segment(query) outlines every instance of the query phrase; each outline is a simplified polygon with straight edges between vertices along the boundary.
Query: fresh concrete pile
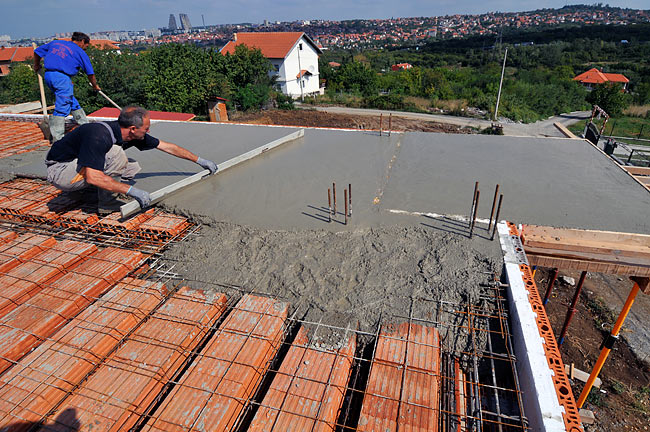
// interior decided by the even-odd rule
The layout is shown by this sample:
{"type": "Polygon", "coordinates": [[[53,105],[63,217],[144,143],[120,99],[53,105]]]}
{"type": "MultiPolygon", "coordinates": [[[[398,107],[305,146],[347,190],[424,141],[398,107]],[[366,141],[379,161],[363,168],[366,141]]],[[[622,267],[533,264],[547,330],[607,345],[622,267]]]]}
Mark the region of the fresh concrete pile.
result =
{"type": "MultiPolygon", "coordinates": [[[[197,288],[224,291],[231,295],[239,295],[241,291],[227,288],[233,285],[244,291],[267,293],[291,302],[304,320],[341,327],[358,325],[359,330],[374,333],[381,323],[406,321],[409,317],[424,319],[437,323],[446,347],[454,351],[470,351],[472,343],[462,326],[467,326],[466,316],[455,313],[447,314],[445,310],[454,311],[469,304],[478,305],[482,303],[480,297],[489,289],[482,286],[501,273],[502,261],[499,244],[475,236],[472,240],[460,235],[441,232],[423,227],[399,226],[368,228],[336,233],[310,230],[294,231],[267,230],[221,222],[211,222],[202,227],[199,235],[174,245],[164,256],[169,265],[174,265],[174,271],[185,277],[190,285],[197,288]]],[[[323,332],[322,326],[312,343],[336,344],[337,339],[331,330],[323,332]]],[[[486,309],[492,309],[493,305],[485,304],[486,309]]]]}

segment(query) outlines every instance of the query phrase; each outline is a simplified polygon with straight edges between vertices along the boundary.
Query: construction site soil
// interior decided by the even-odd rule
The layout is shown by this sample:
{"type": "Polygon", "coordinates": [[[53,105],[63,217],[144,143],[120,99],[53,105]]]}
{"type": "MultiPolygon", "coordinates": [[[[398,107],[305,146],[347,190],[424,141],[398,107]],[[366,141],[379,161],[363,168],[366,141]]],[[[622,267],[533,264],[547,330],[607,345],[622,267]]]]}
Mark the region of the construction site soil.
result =
{"type": "MultiPolygon", "coordinates": [[[[501,274],[502,260],[499,244],[475,236],[472,240],[460,235],[439,232],[421,227],[395,226],[359,229],[337,233],[307,230],[293,231],[268,230],[203,219],[200,235],[174,246],[164,256],[170,266],[194,287],[204,289],[216,289],[232,295],[232,291],[252,291],[270,294],[291,302],[302,320],[337,327],[358,327],[362,332],[375,333],[379,324],[419,319],[437,323],[445,348],[457,352],[472,352],[472,342],[480,349],[484,341],[471,341],[468,337],[464,315],[453,312],[464,305],[472,304],[490,311],[494,306],[483,300],[489,288],[482,287],[501,274]]],[[[313,343],[337,346],[340,339],[336,327],[324,332],[320,329],[313,343]]]]}
{"type": "MultiPolygon", "coordinates": [[[[650,363],[639,358],[631,349],[628,342],[633,330],[626,326],[623,330],[621,339],[617,342],[599,376],[602,380],[601,389],[592,389],[584,407],[594,412],[595,424],[585,426],[585,432],[645,431],[650,430],[650,363]]],[[[581,296],[564,342],[560,347],[561,354],[566,365],[574,364],[575,368],[590,373],[600,353],[602,341],[615,322],[618,313],[612,309],[612,298],[604,297],[602,286],[606,285],[621,293],[624,298],[632,287],[629,279],[616,276],[590,273],[585,281],[581,296]]],[[[575,287],[562,283],[556,283],[552,296],[545,310],[557,335],[564,322],[567,310],[575,291],[575,287]]],[[[536,274],[536,284],[541,290],[546,289],[549,282],[549,271],[540,268],[536,274]]],[[[575,378],[572,382],[572,390],[577,400],[585,384],[575,378]]],[[[565,275],[578,280],[580,272],[561,272],[560,276],[565,275]]],[[[639,294],[641,301],[644,294],[639,294]]]]}
{"type": "Polygon", "coordinates": [[[394,131],[416,131],[450,133],[476,133],[476,130],[455,125],[439,123],[430,121],[418,120],[395,116],[390,119],[387,115],[383,116],[380,121],[380,116],[337,114],[306,109],[288,110],[279,110],[275,109],[235,115],[230,120],[234,122],[265,125],[277,125],[311,127],[324,127],[354,129],[377,130],[381,129],[386,130],[390,129],[394,131]]]}

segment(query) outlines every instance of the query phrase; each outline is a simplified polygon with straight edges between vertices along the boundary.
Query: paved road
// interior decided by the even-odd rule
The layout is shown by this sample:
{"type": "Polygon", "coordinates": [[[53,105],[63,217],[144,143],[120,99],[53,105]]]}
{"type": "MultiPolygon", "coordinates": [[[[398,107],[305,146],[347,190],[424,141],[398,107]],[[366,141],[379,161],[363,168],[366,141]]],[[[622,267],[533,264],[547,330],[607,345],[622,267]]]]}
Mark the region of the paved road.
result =
{"type": "MultiPolygon", "coordinates": [[[[442,115],[371,109],[352,108],[335,106],[313,106],[309,105],[304,107],[320,111],[339,114],[378,116],[382,114],[386,115],[390,114],[401,117],[418,120],[429,121],[457,125],[463,127],[485,128],[491,126],[492,122],[488,120],[442,115]]],[[[590,111],[579,111],[563,114],[530,124],[510,123],[503,123],[504,134],[510,136],[557,137],[564,137],[553,124],[558,121],[566,126],[588,119],[590,115],[590,111]]],[[[301,104],[296,104],[299,108],[301,104]]]]}

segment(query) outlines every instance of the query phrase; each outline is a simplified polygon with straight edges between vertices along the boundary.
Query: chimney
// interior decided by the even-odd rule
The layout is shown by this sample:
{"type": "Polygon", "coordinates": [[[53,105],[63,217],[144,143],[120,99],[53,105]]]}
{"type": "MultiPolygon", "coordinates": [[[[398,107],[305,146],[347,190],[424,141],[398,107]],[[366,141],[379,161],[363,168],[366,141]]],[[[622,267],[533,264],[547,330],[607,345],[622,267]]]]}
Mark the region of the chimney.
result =
{"type": "Polygon", "coordinates": [[[233,33],[233,41],[236,42],[237,40],[237,33],[235,33],[237,32],[233,33]]]}

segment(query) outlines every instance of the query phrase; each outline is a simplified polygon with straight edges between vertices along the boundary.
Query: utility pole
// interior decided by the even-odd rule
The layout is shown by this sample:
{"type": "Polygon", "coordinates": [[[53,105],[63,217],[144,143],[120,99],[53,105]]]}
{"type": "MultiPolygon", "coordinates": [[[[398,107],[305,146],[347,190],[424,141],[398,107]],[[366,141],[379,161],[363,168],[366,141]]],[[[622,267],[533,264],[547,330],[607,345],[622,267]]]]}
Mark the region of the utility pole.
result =
{"type": "Polygon", "coordinates": [[[299,75],[298,73],[299,78],[301,97],[301,102],[304,102],[303,85],[303,80],[301,64],[300,56],[300,52],[302,49],[302,42],[300,42],[298,48],[298,55],[299,71],[299,75]]]}
{"type": "Polygon", "coordinates": [[[500,82],[497,99],[494,116],[494,121],[497,121],[498,111],[503,81],[506,62],[507,54],[507,47],[505,50],[501,76],[500,82]]]}

